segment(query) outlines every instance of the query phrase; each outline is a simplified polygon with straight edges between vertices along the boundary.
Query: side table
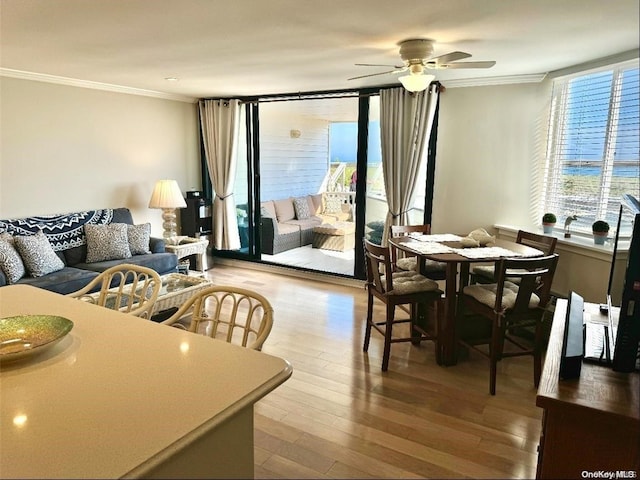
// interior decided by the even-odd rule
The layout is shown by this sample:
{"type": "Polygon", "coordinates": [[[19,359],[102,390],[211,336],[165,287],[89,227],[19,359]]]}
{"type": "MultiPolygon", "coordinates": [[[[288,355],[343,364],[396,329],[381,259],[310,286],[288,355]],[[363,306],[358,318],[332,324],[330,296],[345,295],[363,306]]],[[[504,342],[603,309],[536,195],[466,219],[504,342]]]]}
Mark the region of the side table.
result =
{"type": "Polygon", "coordinates": [[[205,263],[204,258],[209,241],[207,239],[199,238],[186,238],[178,245],[166,245],[165,250],[169,252],[174,253],[178,256],[178,259],[193,255],[196,255],[196,267],[200,272],[204,273],[204,265],[205,263]]]}

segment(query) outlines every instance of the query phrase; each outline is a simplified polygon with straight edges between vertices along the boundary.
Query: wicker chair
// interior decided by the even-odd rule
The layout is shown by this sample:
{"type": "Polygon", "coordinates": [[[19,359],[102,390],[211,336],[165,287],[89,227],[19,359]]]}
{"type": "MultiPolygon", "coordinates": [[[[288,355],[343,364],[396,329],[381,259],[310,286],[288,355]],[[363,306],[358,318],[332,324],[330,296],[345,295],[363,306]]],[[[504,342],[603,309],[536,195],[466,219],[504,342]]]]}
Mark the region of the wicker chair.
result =
{"type": "Polygon", "coordinates": [[[436,345],[436,362],[440,364],[439,324],[438,320],[441,310],[438,306],[442,293],[436,282],[425,277],[414,271],[394,272],[392,267],[389,248],[380,246],[363,238],[367,271],[367,286],[368,298],[366,327],[364,340],[363,351],[368,352],[372,328],[383,335],[384,339],[382,366],[382,371],[388,370],[391,343],[410,342],[417,345],[423,340],[433,340],[436,345]],[[376,321],[373,317],[374,297],[383,302],[386,307],[386,318],[382,321],[376,321]],[[393,337],[393,326],[400,323],[410,323],[410,336],[404,337],[393,337]],[[427,311],[431,312],[431,324],[427,318],[425,324],[420,325],[417,319],[418,313],[418,307],[420,303],[427,305],[427,311]],[[395,314],[396,306],[410,305],[410,314],[409,318],[396,319],[395,314]]]}
{"type": "Polygon", "coordinates": [[[82,289],[68,294],[69,297],[76,298],[86,302],[109,308],[143,318],[150,318],[154,305],[159,293],[162,283],[161,279],[157,272],[149,268],[132,264],[121,264],[112,267],[101,273],[82,289]]]}
{"type": "Polygon", "coordinates": [[[245,289],[229,286],[212,286],[199,291],[178,309],[165,323],[176,326],[181,319],[190,318],[189,332],[201,333],[255,350],[261,350],[263,344],[272,330],[274,310],[268,300],[258,293],[245,289]]]}

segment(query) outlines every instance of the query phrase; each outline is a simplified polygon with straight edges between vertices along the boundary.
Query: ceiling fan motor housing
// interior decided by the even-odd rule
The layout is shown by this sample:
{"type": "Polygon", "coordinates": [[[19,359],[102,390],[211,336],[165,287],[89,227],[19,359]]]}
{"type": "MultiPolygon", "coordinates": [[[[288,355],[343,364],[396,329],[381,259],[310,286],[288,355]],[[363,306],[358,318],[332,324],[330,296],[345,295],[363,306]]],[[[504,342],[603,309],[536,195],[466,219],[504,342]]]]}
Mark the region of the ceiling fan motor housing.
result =
{"type": "Polygon", "coordinates": [[[431,40],[421,39],[409,39],[401,42],[399,52],[402,59],[407,65],[418,64],[422,64],[424,60],[432,56],[433,52],[433,43],[431,40]]]}

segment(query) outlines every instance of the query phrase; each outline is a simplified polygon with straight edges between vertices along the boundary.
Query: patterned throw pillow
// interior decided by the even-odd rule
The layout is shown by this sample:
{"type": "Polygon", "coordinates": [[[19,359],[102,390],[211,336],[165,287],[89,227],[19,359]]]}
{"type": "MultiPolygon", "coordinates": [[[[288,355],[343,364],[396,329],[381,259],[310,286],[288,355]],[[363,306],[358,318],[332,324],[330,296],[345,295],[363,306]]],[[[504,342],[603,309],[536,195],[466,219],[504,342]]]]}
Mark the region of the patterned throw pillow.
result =
{"type": "Polygon", "coordinates": [[[151,223],[144,223],[146,224],[134,225],[127,224],[127,233],[129,246],[131,255],[137,255],[150,254],[151,252],[149,247],[150,241],[151,223]]]}
{"type": "Polygon", "coordinates": [[[341,213],[342,211],[342,202],[340,198],[334,197],[327,197],[326,202],[325,213],[329,214],[334,213],[341,213]]]}
{"type": "Polygon", "coordinates": [[[106,225],[99,225],[85,224],[85,233],[87,241],[87,257],[86,262],[91,263],[109,260],[131,258],[131,253],[128,241],[127,224],[119,223],[114,223],[106,225]]]}
{"type": "Polygon", "coordinates": [[[40,277],[53,272],[60,270],[65,267],[64,263],[60,257],[55,253],[46,235],[41,230],[34,235],[24,236],[16,236],[14,240],[17,251],[20,253],[26,269],[32,277],[40,277]]]}
{"type": "Polygon", "coordinates": [[[15,283],[25,275],[26,271],[22,260],[14,245],[14,238],[7,232],[0,234],[0,268],[4,274],[9,284],[15,283]]]}
{"type": "Polygon", "coordinates": [[[306,197],[300,197],[293,200],[294,207],[297,219],[301,220],[310,218],[309,204],[306,197]]]}

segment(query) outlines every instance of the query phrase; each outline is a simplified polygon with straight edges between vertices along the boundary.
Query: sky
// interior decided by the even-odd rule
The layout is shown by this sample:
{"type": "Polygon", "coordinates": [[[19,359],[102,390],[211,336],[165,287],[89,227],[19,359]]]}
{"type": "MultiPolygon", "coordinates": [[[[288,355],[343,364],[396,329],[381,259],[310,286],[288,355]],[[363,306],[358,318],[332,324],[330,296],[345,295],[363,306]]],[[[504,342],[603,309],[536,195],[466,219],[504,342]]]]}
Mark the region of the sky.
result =
{"type": "MultiPolygon", "coordinates": [[[[334,122],[330,124],[330,158],[331,162],[339,162],[356,163],[357,153],[357,122],[334,122]]],[[[368,147],[369,163],[379,163],[381,160],[381,153],[379,129],[379,121],[374,121],[369,124],[369,132],[368,147]]]]}

